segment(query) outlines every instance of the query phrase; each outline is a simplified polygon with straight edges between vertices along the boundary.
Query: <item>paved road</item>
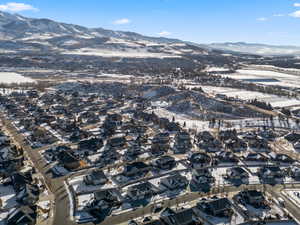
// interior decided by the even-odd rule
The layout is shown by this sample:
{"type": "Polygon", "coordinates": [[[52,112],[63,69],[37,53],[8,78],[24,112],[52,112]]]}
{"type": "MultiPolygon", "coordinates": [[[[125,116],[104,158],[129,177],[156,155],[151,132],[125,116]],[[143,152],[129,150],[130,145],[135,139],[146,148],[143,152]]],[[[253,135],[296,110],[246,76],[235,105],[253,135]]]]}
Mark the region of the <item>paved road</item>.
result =
{"type": "Polygon", "coordinates": [[[39,152],[27,145],[24,138],[17,130],[11,122],[3,117],[1,119],[6,130],[8,131],[16,145],[23,148],[24,152],[28,157],[33,164],[36,169],[43,177],[46,185],[50,192],[54,194],[55,203],[54,206],[54,212],[53,225],[75,225],[76,223],[70,220],[70,210],[69,204],[70,206],[68,195],[64,185],[64,178],[53,178],[51,173],[48,172],[49,166],[45,160],[42,157],[39,152]]]}
{"type": "MultiPolygon", "coordinates": [[[[177,197],[179,198],[173,199],[165,200],[161,202],[155,202],[150,204],[143,208],[139,208],[133,211],[123,213],[119,215],[110,217],[100,224],[103,225],[121,224],[131,220],[132,219],[137,217],[141,217],[148,214],[151,214],[152,211],[158,203],[164,207],[169,207],[179,205],[179,204],[194,201],[200,198],[209,196],[205,193],[198,193],[192,192],[194,193],[190,193],[177,197]]],[[[271,196],[281,197],[280,191],[284,188],[282,185],[273,186],[260,184],[253,184],[251,185],[242,185],[238,187],[234,186],[230,186],[214,187],[208,195],[213,195],[233,193],[238,192],[244,190],[258,190],[268,192],[271,196]],[[276,195],[273,194],[276,193],[276,195]]],[[[290,212],[292,216],[296,219],[300,217],[299,210],[298,206],[293,206],[292,211],[290,212]]],[[[300,188],[300,183],[295,185],[286,185],[287,188],[300,188]]],[[[286,208],[291,209],[290,204],[286,208]]]]}

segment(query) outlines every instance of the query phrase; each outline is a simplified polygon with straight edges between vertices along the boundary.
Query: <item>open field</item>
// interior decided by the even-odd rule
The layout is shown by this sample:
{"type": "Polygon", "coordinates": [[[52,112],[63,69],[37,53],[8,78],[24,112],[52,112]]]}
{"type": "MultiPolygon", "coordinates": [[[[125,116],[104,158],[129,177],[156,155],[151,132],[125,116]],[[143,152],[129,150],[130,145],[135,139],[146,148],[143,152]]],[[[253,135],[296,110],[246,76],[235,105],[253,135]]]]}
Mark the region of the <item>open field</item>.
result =
{"type": "Polygon", "coordinates": [[[229,75],[225,75],[223,76],[229,77],[235,79],[262,84],[267,85],[277,85],[287,87],[300,88],[300,80],[299,76],[271,71],[261,70],[251,70],[244,69],[240,70],[237,70],[237,72],[229,75]]]}
{"type": "Polygon", "coordinates": [[[266,102],[270,103],[273,107],[288,107],[298,105],[300,105],[300,101],[299,99],[283,97],[276,96],[274,95],[266,94],[259,92],[242,90],[242,89],[229,88],[225,87],[205,86],[201,86],[201,87],[206,93],[213,94],[223,94],[229,97],[236,97],[243,100],[248,100],[255,99],[266,102]]]}

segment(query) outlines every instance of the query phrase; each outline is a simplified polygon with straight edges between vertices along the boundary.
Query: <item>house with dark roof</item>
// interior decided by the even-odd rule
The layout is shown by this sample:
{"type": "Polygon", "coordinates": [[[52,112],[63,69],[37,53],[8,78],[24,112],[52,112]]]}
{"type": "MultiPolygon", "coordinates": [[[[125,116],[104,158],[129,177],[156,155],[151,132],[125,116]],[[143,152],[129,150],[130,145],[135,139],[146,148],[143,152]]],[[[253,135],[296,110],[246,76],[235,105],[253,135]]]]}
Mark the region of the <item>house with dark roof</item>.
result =
{"type": "Polygon", "coordinates": [[[239,138],[234,138],[236,139],[229,139],[224,141],[224,144],[225,148],[231,150],[235,152],[241,152],[246,151],[248,147],[247,143],[243,140],[239,138]]]}
{"type": "Polygon", "coordinates": [[[170,170],[174,168],[177,164],[174,158],[170,156],[162,156],[158,158],[159,159],[154,160],[153,164],[154,168],[156,168],[160,170],[170,170]]]}
{"type": "Polygon", "coordinates": [[[80,167],[80,162],[78,158],[72,153],[69,151],[62,151],[58,153],[57,157],[60,163],[67,169],[71,170],[76,169],[80,167]]]}
{"type": "Polygon", "coordinates": [[[151,167],[143,162],[132,162],[134,163],[129,163],[124,166],[123,171],[123,175],[125,176],[132,177],[130,176],[142,175],[150,171],[151,169],[151,167]]]}
{"type": "Polygon", "coordinates": [[[110,215],[113,210],[118,208],[121,206],[121,202],[119,196],[119,195],[115,189],[111,189],[109,190],[103,190],[95,192],[94,193],[93,199],[85,206],[85,210],[95,217],[101,220],[110,215]]]}
{"type": "Polygon", "coordinates": [[[128,161],[134,160],[138,158],[139,156],[140,155],[141,155],[143,151],[142,152],[142,147],[140,145],[136,144],[132,144],[132,145],[128,147],[124,154],[124,159],[128,161]]]}
{"type": "Polygon", "coordinates": [[[189,209],[181,209],[177,211],[175,211],[171,212],[173,213],[163,214],[160,216],[160,220],[166,225],[195,225],[200,223],[194,214],[194,212],[192,208],[187,208],[189,209]]]}
{"type": "Polygon", "coordinates": [[[115,113],[113,114],[108,114],[106,118],[106,119],[109,123],[113,123],[117,126],[120,126],[122,123],[122,115],[115,113]]]}
{"type": "Polygon", "coordinates": [[[258,175],[261,181],[261,182],[273,185],[280,183],[283,183],[284,175],[284,171],[279,168],[281,167],[269,165],[266,165],[257,170],[258,175]]]}
{"type": "Polygon", "coordinates": [[[168,152],[170,146],[168,144],[164,145],[166,144],[152,144],[151,147],[150,152],[153,156],[157,157],[162,155],[168,152]]]}
{"type": "Polygon", "coordinates": [[[267,155],[270,157],[270,162],[281,164],[291,164],[296,160],[294,160],[290,157],[288,155],[279,153],[272,152],[267,155]]]}
{"type": "Polygon", "coordinates": [[[255,135],[248,138],[247,139],[248,145],[250,149],[256,152],[270,152],[271,150],[270,146],[269,145],[268,140],[265,139],[257,135],[255,135]]]}
{"type": "Polygon", "coordinates": [[[192,178],[190,182],[190,188],[191,190],[207,192],[210,190],[211,186],[215,181],[215,178],[212,176],[211,169],[207,168],[202,168],[200,169],[193,169],[192,172],[192,178]]]}
{"type": "Polygon", "coordinates": [[[29,205],[31,206],[35,204],[38,200],[40,192],[38,187],[36,185],[26,184],[25,185],[19,192],[18,191],[16,198],[17,196],[17,202],[18,202],[24,205],[29,205]]]}
{"type": "Polygon", "coordinates": [[[199,210],[209,215],[217,217],[230,217],[232,214],[233,213],[232,204],[227,198],[220,198],[220,199],[204,201],[199,202],[195,208],[196,209],[195,212],[197,215],[197,210],[199,210]]]}
{"type": "Polygon", "coordinates": [[[260,153],[253,153],[249,152],[244,156],[243,157],[243,161],[248,165],[264,164],[267,163],[268,159],[268,158],[260,153]]]}
{"type": "Polygon", "coordinates": [[[300,152],[300,141],[296,142],[294,145],[294,149],[299,152],[300,152]]]}
{"type": "Polygon", "coordinates": [[[31,225],[35,224],[36,216],[36,214],[33,209],[28,206],[23,206],[21,207],[12,209],[9,213],[6,224],[9,225],[31,225]]]}
{"type": "Polygon", "coordinates": [[[237,197],[240,201],[244,201],[244,202],[257,208],[262,207],[260,206],[264,205],[265,199],[263,193],[259,191],[255,190],[247,190],[245,191],[241,191],[237,196],[237,197]]]}
{"type": "Polygon", "coordinates": [[[292,143],[296,143],[300,141],[300,133],[296,132],[292,132],[288,134],[285,136],[285,139],[292,143]]]}
{"type": "Polygon", "coordinates": [[[79,149],[85,150],[96,151],[101,148],[103,147],[103,140],[100,138],[93,137],[85,140],[80,141],[79,144],[79,149]]]}
{"type": "Polygon", "coordinates": [[[209,166],[211,163],[211,157],[205,153],[198,152],[194,152],[189,154],[188,159],[190,166],[194,169],[203,168],[201,167],[209,166]]]}
{"type": "Polygon", "coordinates": [[[226,170],[226,174],[225,174],[224,178],[234,184],[240,185],[243,184],[248,184],[249,182],[249,175],[247,171],[244,168],[240,167],[231,167],[226,170]]]}
{"type": "Polygon", "coordinates": [[[298,165],[295,165],[291,166],[289,169],[288,167],[288,172],[289,176],[298,181],[299,179],[300,181],[300,166],[298,165]]]}
{"type": "Polygon", "coordinates": [[[200,148],[207,151],[208,152],[217,152],[221,150],[222,148],[222,143],[214,137],[211,133],[207,131],[203,131],[203,132],[198,133],[196,137],[196,143],[198,146],[200,148]]]}
{"type": "Polygon", "coordinates": [[[126,138],[124,137],[126,136],[121,136],[119,137],[114,137],[108,140],[107,143],[109,146],[114,147],[124,147],[127,142],[126,138]]]}
{"type": "Polygon", "coordinates": [[[108,179],[104,173],[103,170],[98,169],[94,169],[85,176],[84,177],[84,181],[86,185],[104,185],[108,180],[108,179]]]}
{"type": "Polygon", "coordinates": [[[175,154],[183,154],[190,150],[192,146],[191,139],[189,133],[185,131],[180,131],[182,132],[177,132],[177,133],[175,137],[175,142],[172,150],[173,150],[175,154]]]}
{"type": "Polygon", "coordinates": [[[162,145],[164,144],[168,144],[170,140],[170,136],[168,132],[163,132],[156,134],[153,139],[152,142],[154,144],[158,144],[162,145]]]}
{"type": "Polygon", "coordinates": [[[151,183],[147,182],[144,182],[139,184],[131,186],[127,189],[127,196],[129,199],[136,200],[140,200],[150,198],[155,195],[157,194],[157,190],[151,183]]]}
{"type": "Polygon", "coordinates": [[[175,190],[185,190],[189,182],[186,177],[179,174],[180,173],[175,173],[175,174],[165,177],[160,180],[160,187],[168,188],[166,189],[172,191],[175,190]]]}
{"type": "Polygon", "coordinates": [[[221,151],[216,153],[216,157],[218,161],[218,165],[221,164],[236,164],[238,163],[238,159],[237,158],[232,152],[228,151],[221,151]]]}
{"type": "Polygon", "coordinates": [[[18,172],[11,174],[11,179],[14,190],[18,193],[19,192],[27,185],[25,184],[28,184],[32,183],[32,178],[30,173],[29,175],[18,172]]]}

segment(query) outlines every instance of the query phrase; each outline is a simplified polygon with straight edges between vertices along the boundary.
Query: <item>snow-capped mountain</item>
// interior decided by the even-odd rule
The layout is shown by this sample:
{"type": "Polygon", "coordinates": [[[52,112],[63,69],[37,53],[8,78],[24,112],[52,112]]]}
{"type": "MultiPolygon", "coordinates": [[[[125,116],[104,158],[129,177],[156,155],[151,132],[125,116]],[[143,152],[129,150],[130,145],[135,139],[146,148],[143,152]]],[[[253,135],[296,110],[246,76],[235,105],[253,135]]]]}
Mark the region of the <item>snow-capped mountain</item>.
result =
{"type": "Polygon", "coordinates": [[[226,51],[230,51],[243,53],[250,54],[254,54],[266,56],[277,56],[282,55],[280,56],[289,55],[300,55],[300,47],[294,46],[284,46],[270,45],[253,43],[237,42],[233,43],[230,42],[226,43],[213,43],[209,45],[208,46],[213,49],[217,49],[226,51]]]}
{"type": "Polygon", "coordinates": [[[0,52],[29,52],[53,52],[62,54],[83,55],[89,55],[107,57],[122,57],[127,58],[131,57],[144,58],[168,58],[181,57],[187,54],[207,54],[207,50],[179,40],[173,39],[154,37],[148,37],[132,32],[115,31],[98,28],[88,28],[81,26],[71,24],[61,23],[47,19],[37,19],[29,18],[19,15],[0,12],[0,52]]]}

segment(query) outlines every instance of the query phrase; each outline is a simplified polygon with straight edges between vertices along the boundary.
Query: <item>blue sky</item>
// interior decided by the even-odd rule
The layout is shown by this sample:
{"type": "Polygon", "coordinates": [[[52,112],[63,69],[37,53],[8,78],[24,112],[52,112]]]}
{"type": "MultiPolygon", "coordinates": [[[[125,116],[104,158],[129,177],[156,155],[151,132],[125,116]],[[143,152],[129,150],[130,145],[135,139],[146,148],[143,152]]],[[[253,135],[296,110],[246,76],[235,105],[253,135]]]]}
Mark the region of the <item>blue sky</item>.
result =
{"type": "Polygon", "coordinates": [[[89,27],[101,27],[109,29],[132,31],[151,36],[164,36],[202,43],[221,42],[234,42],[238,41],[275,44],[296,45],[300,45],[300,0],[40,0],[6,1],[0,0],[0,10],[15,12],[25,16],[43,18],[48,18],[63,22],[72,23],[82,25],[89,27]]]}

